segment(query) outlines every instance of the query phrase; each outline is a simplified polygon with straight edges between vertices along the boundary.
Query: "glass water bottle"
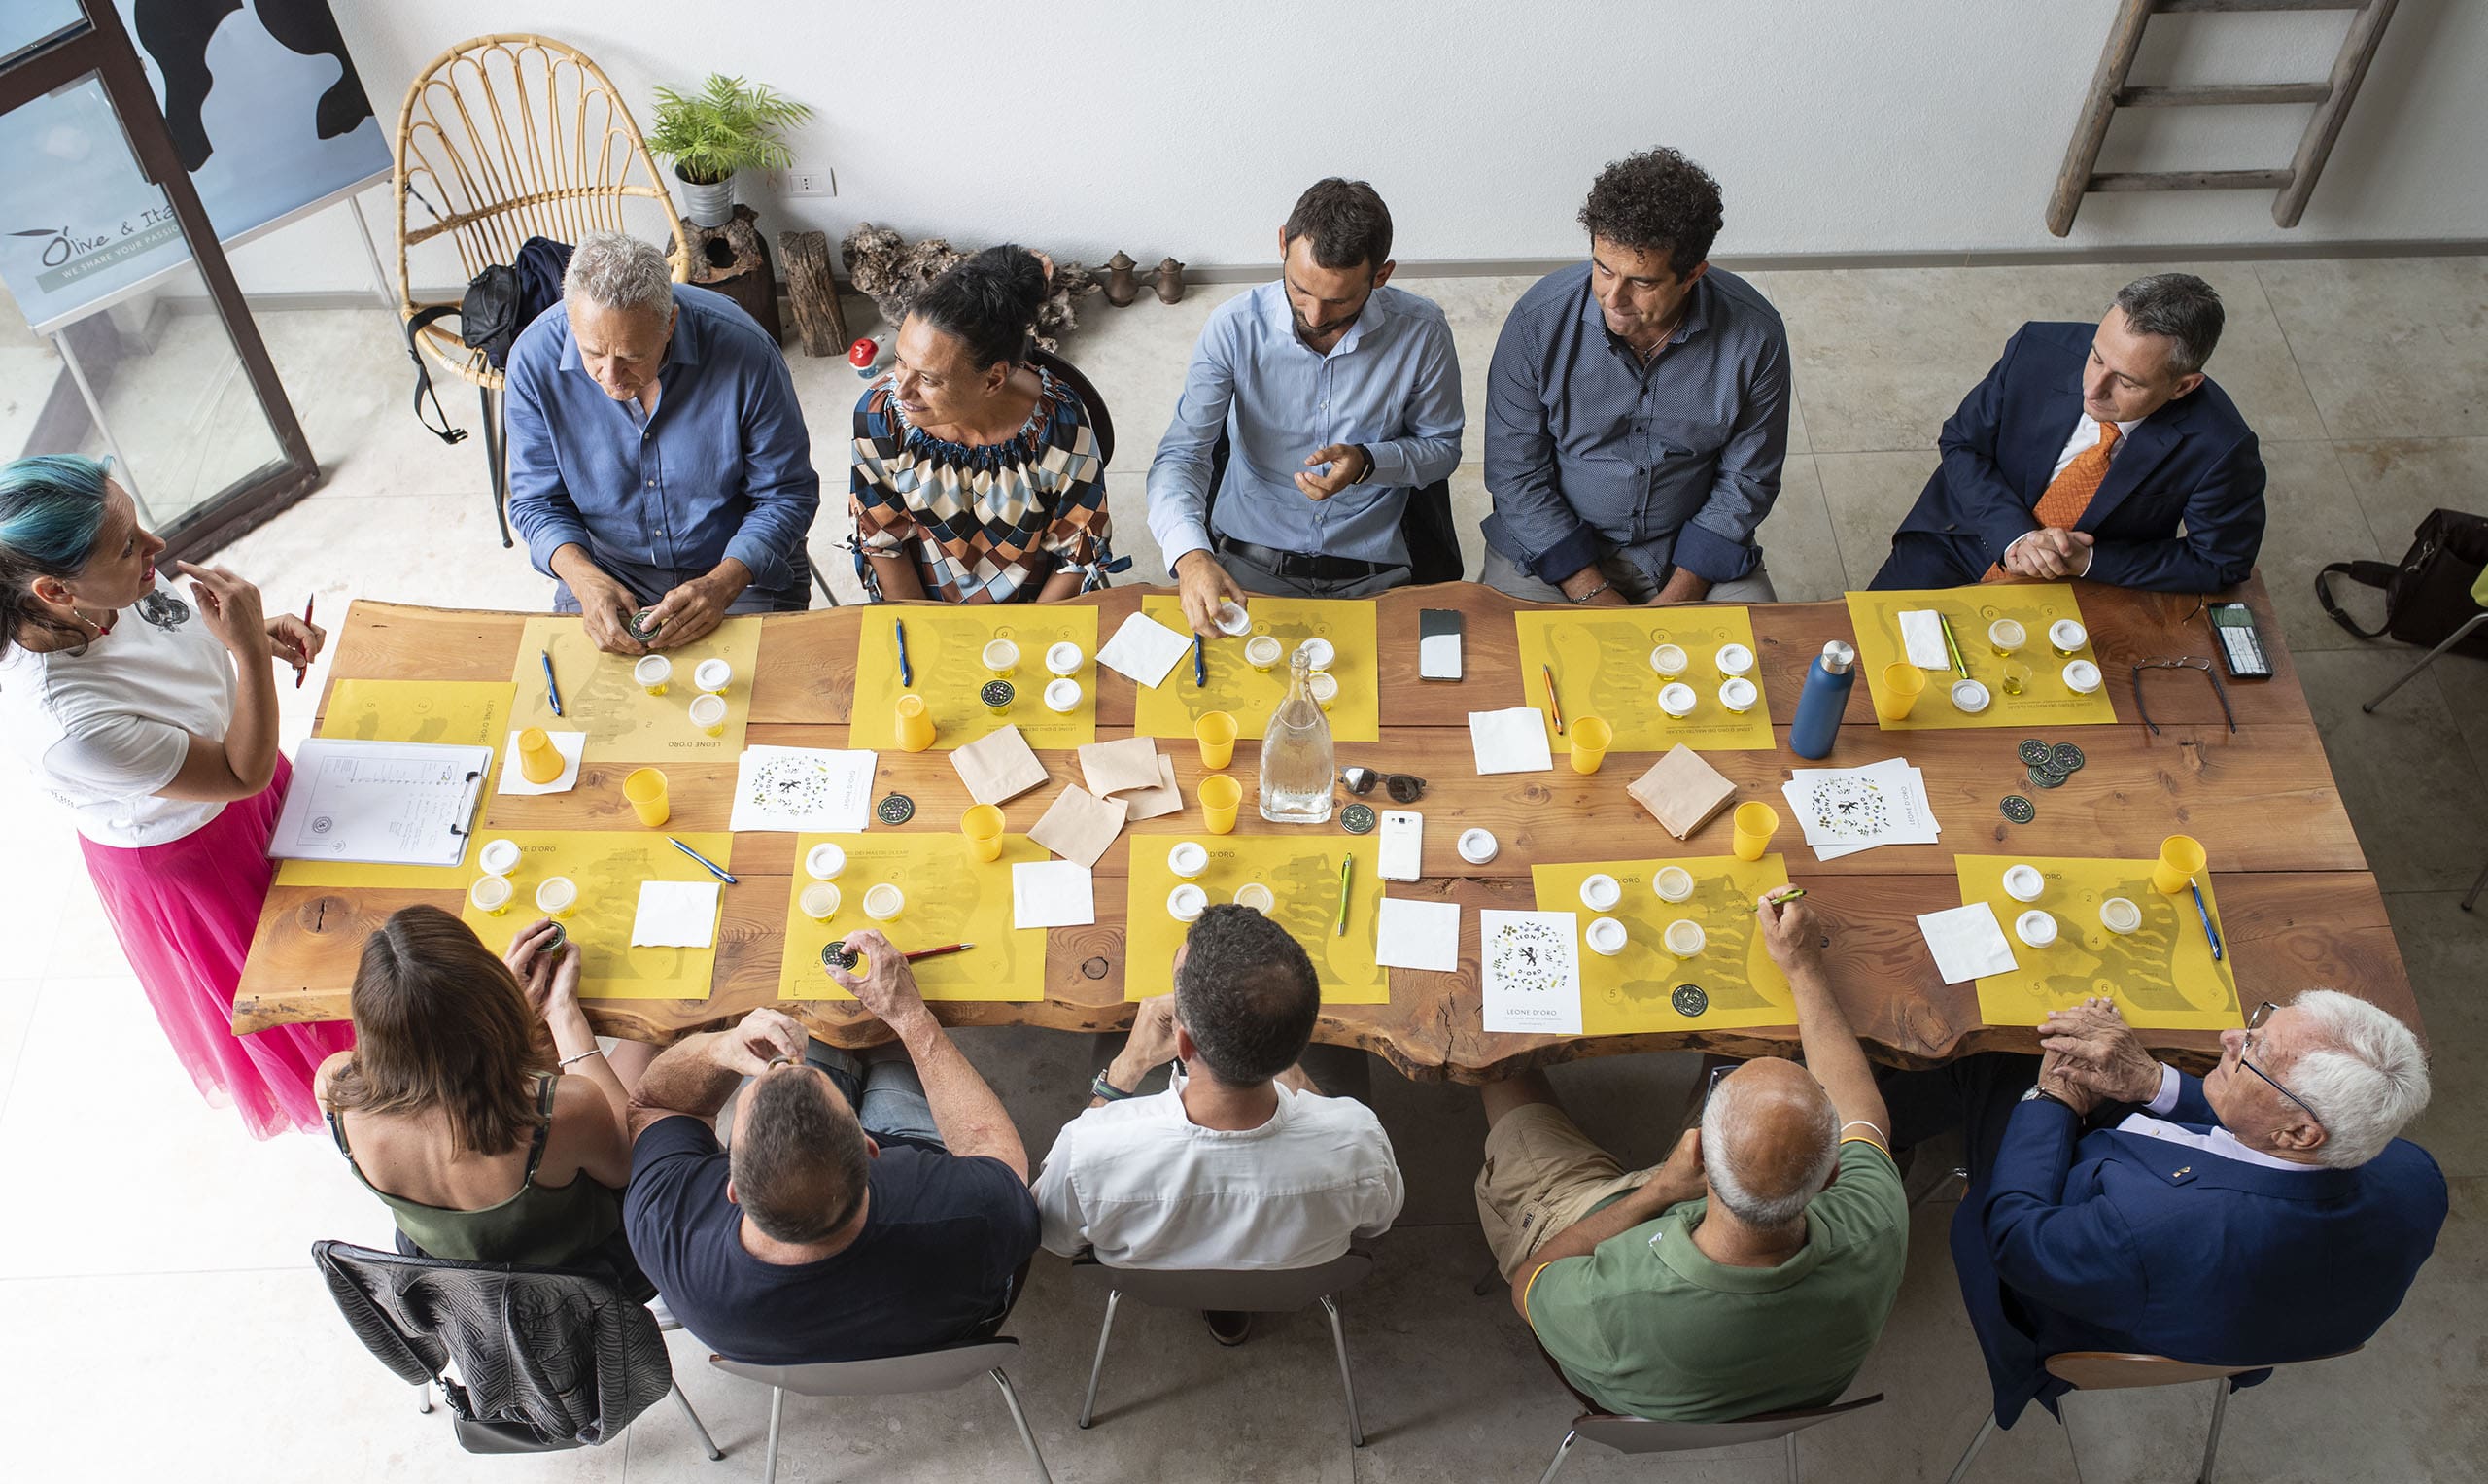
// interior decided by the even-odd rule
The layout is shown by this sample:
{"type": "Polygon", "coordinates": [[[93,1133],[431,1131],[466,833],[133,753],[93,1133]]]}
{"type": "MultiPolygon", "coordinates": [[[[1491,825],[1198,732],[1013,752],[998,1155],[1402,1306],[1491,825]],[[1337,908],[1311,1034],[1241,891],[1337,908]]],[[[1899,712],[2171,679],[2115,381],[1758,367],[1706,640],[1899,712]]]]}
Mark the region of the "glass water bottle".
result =
{"type": "Polygon", "coordinates": [[[1334,751],[1328,719],[1312,693],[1310,656],[1300,648],[1293,655],[1288,693],[1273,712],[1265,732],[1260,762],[1260,810],[1263,819],[1284,823],[1321,824],[1331,818],[1333,810],[1334,751]]]}

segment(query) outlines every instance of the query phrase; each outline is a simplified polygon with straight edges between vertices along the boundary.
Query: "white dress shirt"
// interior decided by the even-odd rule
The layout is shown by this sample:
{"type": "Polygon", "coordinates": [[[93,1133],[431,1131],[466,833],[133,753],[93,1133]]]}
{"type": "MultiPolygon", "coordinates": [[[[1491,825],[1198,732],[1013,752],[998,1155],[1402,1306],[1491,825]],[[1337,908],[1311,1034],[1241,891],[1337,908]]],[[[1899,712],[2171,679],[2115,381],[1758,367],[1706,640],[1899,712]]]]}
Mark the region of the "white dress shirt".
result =
{"type": "Polygon", "coordinates": [[[2119,1123],[2119,1131],[2188,1145],[2219,1157],[2268,1168],[2304,1173],[2321,1167],[2289,1160],[2247,1147],[2225,1128],[2217,1125],[2201,1133],[2165,1121],[2165,1115],[2173,1110],[2183,1087],[2180,1073],[2163,1064],[2160,1090],[2147,1106],[2148,1112],[2132,1114],[2119,1123]]]}
{"type": "MultiPolygon", "coordinates": [[[[2086,413],[2078,418],[2071,434],[2056,458],[2050,476],[2051,485],[2078,456],[2097,445],[2100,440],[2103,423],[2086,413]]],[[[2110,447],[2108,456],[2111,466],[2123,450],[2131,431],[2142,420],[2116,422],[2119,434],[2116,443],[2110,447]]],[[[2008,560],[2014,548],[2029,537],[2025,535],[2007,545],[2005,556],[2008,560]]],[[[2081,575],[2086,575],[2095,553],[2087,550],[2081,575]]]]}

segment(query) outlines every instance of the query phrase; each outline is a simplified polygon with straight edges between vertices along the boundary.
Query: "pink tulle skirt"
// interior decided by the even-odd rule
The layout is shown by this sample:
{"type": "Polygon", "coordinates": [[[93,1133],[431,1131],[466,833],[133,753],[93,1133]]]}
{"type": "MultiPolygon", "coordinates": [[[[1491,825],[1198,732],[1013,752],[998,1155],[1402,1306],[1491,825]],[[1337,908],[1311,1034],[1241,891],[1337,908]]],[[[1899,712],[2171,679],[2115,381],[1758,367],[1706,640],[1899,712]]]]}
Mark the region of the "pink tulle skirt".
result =
{"type": "Polygon", "coordinates": [[[315,1070],[328,1054],[353,1046],[352,1026],[343,1022],[287,1025],[237,1036],[229,1024],[242,970],[275,869],[265,854],[292,770],[280,753],[271,784],[258,796],[230,803],[207,825],[181,839],[150,846],[119,847],[81,839],[92,881],[115,932],[179,1058],[209,1102],[235,1106],[256,1137],[319,1126],[322,1118],[312,1092],[315,1070]]]}

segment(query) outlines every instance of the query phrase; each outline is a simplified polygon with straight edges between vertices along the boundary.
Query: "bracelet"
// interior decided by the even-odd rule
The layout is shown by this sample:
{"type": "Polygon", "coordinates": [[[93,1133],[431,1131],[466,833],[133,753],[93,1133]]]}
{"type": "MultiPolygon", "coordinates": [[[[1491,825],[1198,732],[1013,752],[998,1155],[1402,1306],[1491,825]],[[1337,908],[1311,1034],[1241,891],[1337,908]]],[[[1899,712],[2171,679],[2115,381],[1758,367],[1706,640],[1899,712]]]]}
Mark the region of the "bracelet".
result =
{"type": "Polygon", "coordinates": [[[1577,597],[1569,597],[1568,601],[1576,604],[1585,604],[1596,597],[1610,590],[1612,581],[1602,581],[1597,587],[1577,597]]]}
{"type": "Polygon", "coordinates": [[[1110,1102],[1124,1100],[1137,1096],[1136,1092],[1118,1088],[1108,1082],[1105,1070],[1100,1070],[1093,1079],[1089,1088],[1092,1095],[1110,1102]]]}
{"type": "Polygon", "coordinates": [[[1369,448],[1365,444],[1353,445],[1365,459],[1365,466],[1356,478],[1350,483],[1362,485],[1368,480],[1374,469],[1374,461],[1369,448]]]}
{"type": "Polygon", "coordinates": [[[603,1054],[603,1048],[596,1046],[592,1046],[587,1050],[562,1059],[557,1065],[561,1068],[566,1068],[590,1056],[603,1054]]]}

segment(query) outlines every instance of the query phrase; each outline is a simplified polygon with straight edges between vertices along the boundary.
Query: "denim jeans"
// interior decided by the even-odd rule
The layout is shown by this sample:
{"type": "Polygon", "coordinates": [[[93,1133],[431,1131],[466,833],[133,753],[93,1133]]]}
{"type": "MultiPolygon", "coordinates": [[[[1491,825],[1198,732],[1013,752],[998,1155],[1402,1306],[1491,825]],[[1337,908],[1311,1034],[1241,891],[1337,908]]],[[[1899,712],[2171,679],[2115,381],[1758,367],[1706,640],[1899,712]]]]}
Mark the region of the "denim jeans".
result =
{"type": "Polygon", "coordinates": [[[855,1112],[864,1131],[878,1139],[887,1136],[936,1148],[946,1148],[916,1072],[902,1047],[894,1043],[868,1049],[859,1056],[811,1038],[807,1044],[806,1061],[828,1075],[855,1112]]]}

